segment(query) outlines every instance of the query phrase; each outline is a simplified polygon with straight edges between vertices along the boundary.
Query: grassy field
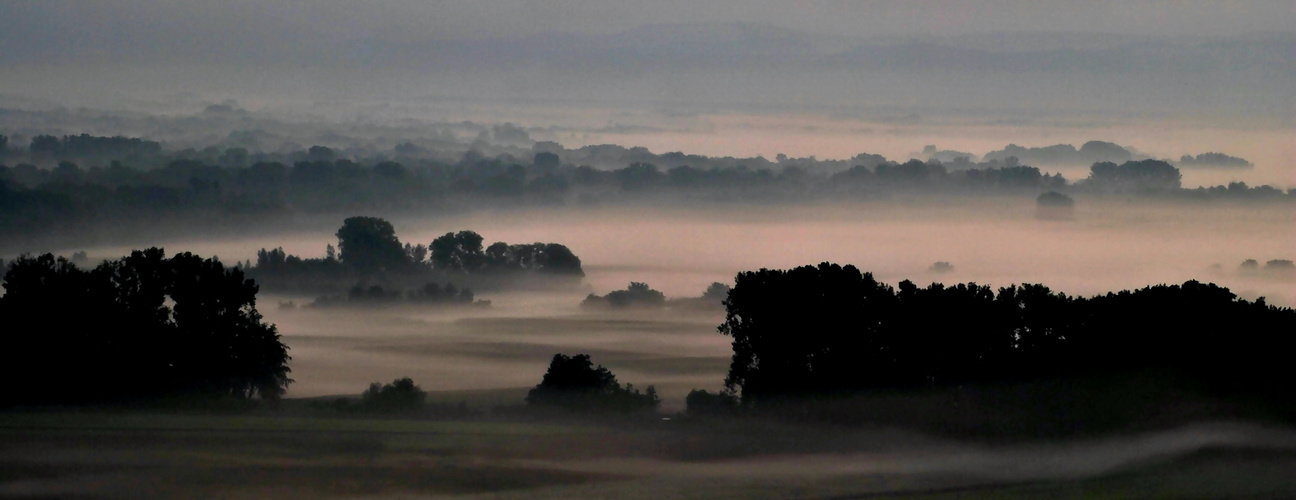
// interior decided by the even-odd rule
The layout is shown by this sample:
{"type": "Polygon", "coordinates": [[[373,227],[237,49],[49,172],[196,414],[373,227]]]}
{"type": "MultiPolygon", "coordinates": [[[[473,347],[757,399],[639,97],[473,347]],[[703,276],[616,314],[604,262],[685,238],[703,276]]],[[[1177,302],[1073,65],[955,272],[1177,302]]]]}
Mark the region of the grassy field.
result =
{"type": "Polygon", "coordinates": [[[291,499],[324,498],[913,498],[1288,498],[1296,495],[1296,433],[1284,429],[1236,422],[1200,424],[1162,431],[1062,443],[1017,443],[999,446],[950,440],[897,429],[800,426],[759,420],[687,421],[652,418],[571,423],[496,419],[414,420],[299,415],[282,411],[224,415],[117,412],[40,412],[0,414],[0,498],[159,499],[248,498],[291,499]]]}

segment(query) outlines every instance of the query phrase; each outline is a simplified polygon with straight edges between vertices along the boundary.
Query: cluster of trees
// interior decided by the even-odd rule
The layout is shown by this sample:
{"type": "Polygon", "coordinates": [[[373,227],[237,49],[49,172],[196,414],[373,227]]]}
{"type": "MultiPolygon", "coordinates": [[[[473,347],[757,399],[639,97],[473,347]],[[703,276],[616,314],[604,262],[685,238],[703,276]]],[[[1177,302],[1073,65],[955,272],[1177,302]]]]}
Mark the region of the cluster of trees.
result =
{"type": "Polygon", "coordinates": [[[1259,262],[1254,259],[1247,259],[1239,265],[1239,271],[1244,274],[1256,275],[1261,274],[1272,275],[1291,274],[1296,273],[1296,265],[1291,260],[1283,259],[1273,259],[1266,262],[1262,267],[1259,262]]]}
{"type": "Polygon", "coordinates": [[[600,365],[596,369],[587,353],[570,356],[559,353],[554,356],[540,384],[529,391],[525,401],[528,406],[569,410],[603,412],[630,412],[654,410],[661,404],[654,386],[649,385],[643,393],[628,383],[623,387],[609,370],[600,365]]]}
{"type": "Polygon", "coordinates": [[[330,410],[341,413],[377,415],[388,415],[404,417],[443,417],[460,418],[472,415],[476,412],[469,410],[465,402],[454,405],[428,401],[428,393],[421,388],[409,377],[403,377],[386,384],[373,381],[358,399],[346,397],[333,399],[312,401],[309,406],[319,409],[330,410]]]}
{"type": "Polygon", "coordinates": [[[581,303],[582,308],[660,308],[665,307],[667,301],[665,295],[661,292],[653,289],[645,283],[639,282],[631,282],[626,289],[613,291],[603,296],[589,294],[581,303]]]}
{"type": "Polygon", "coordinates": [[[148,248],[84,271],[66,259],[49,254],[20,257],[9,264],[3,278],[4,296],[0,298],[0,315],[9,324],[0,333],[6,347],[0,352],[0,374],[8,383],[3,403],[24,405],[139,402],[173,397],[250,398],[275,399],[282,395],[290,383],[287,350],[274,325],[265,323],[256,308],[257,285],[238,269],[227,268],[218,261],[183,252],[168,259],[161,248],[148,248]]]}
{"type": "Polygon", "coordinates": [[[1118,165],[1112,162],[1103,162],[1092,164],[1089,177],[1084,181],[1086,186],[1104,192],[1130,193],[1151,192],[1168,192],[1180,189],[1182,176],[1178,169],[1168,163],[1158,160],[1144,160],[1140,161],[1128,161],[1118,165]]]}
{"type": "Polygon", "coordinates": [[[1221,200],[1248,201],[1258,201],[1292,199],[1294,191],[1290,189],[1287,193],[1268,185],[1263,185],[1255,187],[1250,187],[1244,182],[1230,182],[1227,186],[1221,185],[1209,187],[1199,187],[1195,189],[1181,191],[1181,196],[1186,199],[1202,201],[1221,200]]]}
{"type": "Polygon", "coordinates": [[[625,290],[616,290],[602,296],[590,293],[581,303],[581,308],[597,310],[620,309],[661,309],[668,308],[676,310],[689,309],[702,311],[720,308],[730,289],[729,285],[717,282],[710,284],[700,297],[667,299],[664,294],[641,282],[631,282],[625,290]]]}
{"type": "MultiPolygon", "coordinates": [[[[428,247],[430,251],[430,264],[432,268],[465,273],[494,273],[537,272],[576,277],[584,277],[580,259],[565,246],[555,243],[511,244],[496,242],[483,249],[483,237],[472,231],[460,231],[456,233],[448,233],[434,239],[428,247]]],[[[422,255],[416,246],[414,256],[422,255]]],[[[415,263],[423,263],[416,258],[415,263]]]]}
{"type": "Polygon", "coordinates": [[[1029,284],[996,289],[971,283],[948,286],[935,283],[923,289],[906,280],[893,289],[854,267],[826,263],[787,270],[740,272],[726,302],[726,320],[718,329],[733,339],[733,359],[725,384],[746,406],[872,390],[919,388],[1145,370],[1173,372],[1221,391],[1289,398],[1296,395],[1288,366],[1289,346],[1296,337],[1296,311],[1239,299],[1226,288],[1192,281],[1084,298],[1054,292],[1045,286],[1029,284]]]}
{"type": "Polygon", "coordinates": [[[938,274],[949,273],[954,271],[954,266],[946,261],[937,261],[932,264],[928,269],[929,272],[938,274]]]}
{"type": "Polygon", "coordinates": [[[985,161],[1002,160],[1013,158],[1025,163],[1044,165],[1056,165],[1063,164],[1084,165],[1103,162],[1125,162],[1134,160],[1134,153],[1123,147],[1113,143],[1101,141],[1090,141],[1077,148],[1070,144],[1059,144],[1041,147],[1026,147],[1010,144],[1001,150],[988,152],[984,157],[985,161]]]}
{"type": "Polygon", "coordinates": [[[1055,191],[1048,191],[1038,196],[1036,199],[1038,206],[1057,207],[1073,207],[1075,202],[1073,198],[1065,194],[1055,191]]]}
{"type": "Polygon", "coordinates": [[[1065,194],[1054,191],[1049,191],[1042,194],[1036,198],[1036,217],[1043,220],[1068,220],[1074,218],[1074,210],[1075,202],[1073,198],[1065,194]]]}
{"type": "Polygon", "coordinates": [[[423,408],[428,394],[417,386],[411,378],[405,377],[388,384],[372,383],[366,391],[361,395],[360,406],[364,409],[377,412],[412,412],[423,408]]]}
{"type": "MultiPolygon", "coordinates": [[[[528,392],[524,402],[530,409],[570,411],[586,413],[628,413],[652,411],[660,407],[660,400],[653,385],[641,392],[631,384],[621,385],[611,371],[600,365],[595,367],[587,353],[568,356],[560,353],[554,356],[540,383],[528,392]]],[[[419,414],[464,415],[470,413],[464,402],[453,408],[427,403],[428,394],[408,376],[386,384],[374,382],[366,389],[358,400],[342,398],[314,406],[346,412],[394,414],[419,414]]]]}
{"type": "Polygon", "coordinates": [[[1187,155],[1183,155],[1178,163],[1179,166],[1188,167],[1221,168],[1244,169],[1253,167],[1252,163],[1245,159],[1215,152],[1209,152],[1193,156],[1187,155]]]}
{"type": "MultiPolygon", "coordinates": [[[[412,245],[400,242],[391,223],[381,218],[360,216],[347,218],[337,232],[338,244],[336,251],[330,244],[324,258],[304,258],[287,254],[282,248],[258,250],[256,262],[245,265],[249,274],[271,287],[316,290],[336,288],[342,283],[354,283],[363,280],[400,284],[427,280],[434,276],[453,277],[462,282],[484,277],[540,276],[569,280],[584,277],[580,259],[566,246],[555,243],[509,244],[499,241],[483,248],[483,237],[472,231],[451,232],[436,238],[428,245],[412,245]]],[[[412,301],[434,301],[465,292],[436,287],[430,288],[425,283],[422,288],[404,295],[412,301]]],[[[384,298],[396,292],[383,291],[381,285],[374,285],[384,298]]],[[[355,294],[362,297],[373,288],[365,288],[355,294]]],[[[471,302],[471,291],[466,298],[471,302]]]]}

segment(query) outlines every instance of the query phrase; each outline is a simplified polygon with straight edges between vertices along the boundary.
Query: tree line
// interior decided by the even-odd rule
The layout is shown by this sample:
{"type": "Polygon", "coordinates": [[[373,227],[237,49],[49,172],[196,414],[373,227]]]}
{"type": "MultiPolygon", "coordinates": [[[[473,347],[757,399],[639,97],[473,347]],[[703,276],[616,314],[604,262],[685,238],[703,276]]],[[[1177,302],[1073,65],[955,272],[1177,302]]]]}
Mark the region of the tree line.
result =
{"type": "Polygon", "coordinates": [[[8,388],[0,404],[36,405],[49,404],[130,403],[180,397],[215,399],[278,399],[290,384],[287,349],[274,325],[265,323],[256,307],[257,285],[236,268],[228,268],[218,261],[183,252],[167,258],[161,248],[149,248],[86,270],[51,254],[35,256],[24,255],[9,263],[3,276],[4,295],[0,299],[0,316],[8,324],[0,333],[6,347],[0,351],[0,368],[8,388]]]}
{"type": "Polygon", "coordinates": [[[591,293],[580,304],[584,310],[618,310],[635,309],[642,310],[669,309],[677,311],[686,311],[690,310],[702,312],[720,309],[731,287],[717,281],[710,284],[699,297],[692,297],[667,299],[663,293],[642,282],[631,282],[625,290],[615,290],[601,296],[591,293]]]}
{"type": "Polygon", "coordinates": [[[786,270],[763,270],[739,273],[725,302],[726,318],[718,331],[733,338],[733,360],[724,384],[744,405],[759,406],[780,401],[847,395],[864,391],[927,388],[1145,370],[1156,370],[1179,374],[1223,393],[1291,398],[1296,392],[1288,365],[1296,329],[1296,311],[1240,299],[1225,287],[1194,281],[1088,297],[1069,296],[1035,283],[996,289],[974,283],[920,287],[906,280],[891,288],[851,265],[823,264],[786,270]]]}
{"type": "MultiPolygon", "coordinates": [[[[725,319],[717,331],[732,338],[732,361],[725,380],[726,393],[693,392],[686,398],[690,413],[731,413],[800,404],[879,391],[906,391],[1150,371],[1173,374],[1216,394],[1289,402],[1296,392],[1288,365],[1292,337],[1296,335],[1296,310],[1240,299],[1225,287],[1195,281],[1082,297],[1065,295],[1035,283],[996,288],[972,283],[920,287],[906,280],[893,287],[850,265],[826,264],[738,273],[733,288],[714,283],[701,300],[723,300],[725,319]]],[[[150,248],[85,269],[54,255],[24,256],[5,264],[0,314],[11,325],[0,333],[7,348],[0,353],[0,370],[10,383],[3,405],[124,404],[179,398],[251,400],[280,398],[290,383],[287,346],[256,309],[257,285],[238,268],[183,252],[168,259],[162,249],[150,248]]],[[[629,412],[655,409],[660,402],[652,385],[646,392],[618,383],[612,373],[583,354],[558,354],[526,400],[528,406],[583,411],[629,412]]],[[[388,386],[374,384],[363,398],[366,409],[416,408],[425,397],[409,380],[399,380],[388,386]]],[[[626,291],[658,304],[662,298],[645,284],[633,283],[626,291]]]]}
{"type": "Polygon", "coordinates": [[[1022,163],[1012,156],[975,163],[939,160],[895,162],[876,155],[859,155],[841,169],[823,170],[820,161],[805,165],[793,159],[744,163],[683,154],[648,155],[672,167],[636,160],[621,168],[605,169],[565,162],[557,154],[543,151],[522,159],[506,153],[491,158],[471,150],[455,162],[424,158],[343,158],[330,148],[318,146],[286,156],[264,156],[263,161],[251,161],[246,150],[162,158],[153,166],[138,157],[158,158],[156,143],[138,139],[71,136],[60,139],[43,136],[33,158],[55,155],[61,151],[85,151],[46,167],[24,162],[8,167],[0,157],[0,227],[12,233],[39,233],[55,227],[126,220],[143,216],[185,217],[195,215],[258,216],[293,213],[332,213],[365,209],[432,209],[524,205],[567,205],[620,201],[628,198],[661,197],[697,201],[740,201],[757,202],[847,198],[884,199],[902,192],[937,196],[1034,195],[1047,191],[1154,196],[1193,201],[1229,200],[1268,201],[1296,199],[1296,191],[1240,183],[1192,190],[1182,190],[1178,168],[1159,160],[1094,163],[1089,177],[1075,182],[1022,163]]]}

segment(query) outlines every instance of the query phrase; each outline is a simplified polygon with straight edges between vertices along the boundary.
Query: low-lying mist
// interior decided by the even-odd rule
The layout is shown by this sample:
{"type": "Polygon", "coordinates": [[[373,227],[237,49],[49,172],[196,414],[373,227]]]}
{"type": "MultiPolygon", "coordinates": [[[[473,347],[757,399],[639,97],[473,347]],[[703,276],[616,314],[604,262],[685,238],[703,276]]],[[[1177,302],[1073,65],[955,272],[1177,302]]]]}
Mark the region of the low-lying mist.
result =
{"type": "MultiPolygon", "coordinates": [[[[473,229],[490,241],[556,241],[568,246],[582,260],[586,282],[579,290],[479,292],[476,297],[491,301],[490,308],[391,308],[331,310],[277,307],[280,302],[308,303],[313,297],[261,295],[259,306],[268,321],[277,324],[291,350],[294,383],[289,392],[298,397],[360,392],[368,382],[411,376],[426,389],[441,391],[522,388],[537,384],[552,354],[584,352],[636,387],[655,383],[667,409],[678,409],[690,388],[720,388],[728,365],[730,339],[715,332],[723,311],[682,314],[678,311],[590,312],[579,307],[584,295],[624,289],[629,282],[645,282],[670,298],[697,297],[713,282],[731,283],[736,272],[764,268],[787,268],[826,261],[853,264],[891,284],[907,279],[920,284],[973,282],[999,287],[1017,283],[1040,283],[1070,295],[1091,295],[1161,283],[1180,283],[1192,279],[1217,283],[1248,299],[1264,296],[1271,305],[1296,306],[1296,278],[1289,273],[1245,272],[1238,267],[1245,260],[1291,259],[1296,253],[1291,234],[1294,210],[1286,205],[1257,210],[1242,206],[1197,207],[1132,201],[1077,205],[1070,220],[1039,220],[1033,200],[999,199],[928,203],[885,202],[768,207],[729,205],[708,209],[620,207],[481,212],[451,217],[396,216],[391,219],[402,242],[425,243],[449,231],[473,229]]],[[[251,259],[258,248],[282,246],[290,253],[316,258],[335,240],[331,230],[285,231],[238,240],[190,239],[162,242],[169,252],[192,251],[231,262],[251,259]]],[[[120,255],[127,248],[81,248],[92,258],[120,255]]],[[[501,403],[522,397],[516,391],[501,394],[501,403]]]]}

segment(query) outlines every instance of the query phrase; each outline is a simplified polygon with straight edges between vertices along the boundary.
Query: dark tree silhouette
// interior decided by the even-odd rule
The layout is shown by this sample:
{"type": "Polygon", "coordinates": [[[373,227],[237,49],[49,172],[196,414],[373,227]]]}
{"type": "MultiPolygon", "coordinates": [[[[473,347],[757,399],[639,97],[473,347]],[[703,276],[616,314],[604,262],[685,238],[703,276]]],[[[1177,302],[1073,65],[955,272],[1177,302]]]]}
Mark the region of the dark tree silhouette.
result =
{"type": "Polygon", "coordinates": [[[923,289],[905,280],[894,290],[853,267],[824,263],[814,267],[739,273],[726,302],[726,319],[718,331],[733,338],[733,359],[725,382],[730,391],[739,392],[746,405],[850,394],[863,390],[916,388],[1148,370],[1178,374],[1227,394],[1258,394],[1272,399],[1296,396],[1290,375],[1284,371],[1289,342],[1296,340],[1296,311],[1239,299],[1226,288],[1190,280],[1180,285],[1160,285],[1088,298],[1069,297],[1039,285],[1012,286],[998,291],[972,283],[947,286],[935,282],[923,289]]]}
{"type": "Polygon", "coordinates": [[[527,405],[541,407],[553,407],[574,410],[629,412],[655,409],[660,403],[655,388],[651,385],[642,393],[628,384],[623,388],[612,373],[601,365],[595,368],[587,353],[570,356],[555,354],[540,384],[530,390],[526,398],[527,405]]]}
{"type": "Polygon", "coordinates": [[[1264,266],[1264,271],[1275,272],[1291,272],[1296,270],[1296,265],[1291,260],[1283,259],[1274,259],[1266,262],[1264,266]]]}
{"type": "Polygon", "coordinates": [[[394,381],[389,384],[372,383],[362,396],[361,401],[362,407],[371,411],[390,412],[407,412],[416,411],[423,407],[427,396],[426,392],[414,384],[411,378],[405,377],[394,381]]]}
{"type": "Polygon", "coordinates": [[[496,242],[482,250],[483,237],[472,231],[460,231],[456,233],[448,233],[435,239],[429,246],[432,266],[436,269],[469,273],[480,272],[498,273],[503,272],[532,271],[555,275],[578,277],[584,276],[580,259],[565,246],[557,243],[508,244],[504,242],[496,242]]]}
{"type": "Polygon", "coordinates": [[[438,269],[469,272],[479,270],[486,262],[482,244],[485,238],[472,231],[460,231],[456,233],[448,233],[433,240],[429,246],[432,264],[434,268],[438,269]]]}
{"type": "Polygon", "coordinates": [[[691,416],[718,415],[731,415],[739,411],[739,401],[736,395],[728,392],[711,393],[707,391],[695,389],[689,392],[685,400],[687,414],[691,416]]]}
{"type": "Polygon", "coordinates": [[[1036,201],[1039,206],[1060,207],[1071,207],[1074,205],[1074,201],[1071,197],[1056,191],[1048,191],[1037,197],[1036,201]]]}
{"type": "Polygon", "coordinates": [[[396,271],[405,269],[409,263],[406,252],[395,234],[393,226],[386,220],[374,217],[351,217],[344,220],[343,226],[337,231],[339,259],[343,264],[363,272],[396,271]]]}
{"type": "Polygon", "coordinates": [[[1074,218],[1075,210],[1074,206],[1075,202],[1070,196],[1056,191],[1049,191],[1042,194],[1036,198],[1036,218],[1044,220],[1069,220],[1074,218]]]}
{"type": "Polygon", "coordinates": [[[1175,190],[1180,188],[1182,175],[1177,168],[1163,161],[1155,160],[1143,160],[1141,161],[1128,161],[1119,165],[1109,162],[1094,163],[1091,167],[1090,175],[1085,181],[1086,185],[1091,185],[1103,190],[1117,192],[1138,192],[1175,190]]]}
{"type": "Polygon", "coordinates": [[[631,282],[625,290],[619,290],[611,292],[604,296],[598,296],[591,293],[582,303],[582,307],[593,308],[628,308],[632,307],[641,308],[658,308],[665,307],[667,303],[665,296],[662,292],[652,289],[647,284],[639,282],[631,282]]]}
{"type": "Polygon", "coordinates": [[[35,257],[24,256],[14,261],[3,277],[6,293],[0,300],[0,316],[13,325],[0,334],[6,344],[0,369],[13,386],[5,402],[23,404],[127,402],[182,395],[274,399],[280,397],[290,382],[287,349],[273,325],[264,323],[254,304],[257,286],[238,269],[227,269],[218,261],[181,253],[168,260],[161,249],[151,248],[118,260],[104,262],[91,271],[82,271],[65,259],[48,254],[35,257]]]}
{"type": "MultiPolygon", "coordinates": [[[[416,288],[433,281],[448,281],[485,289],[514,284],[516,279],[531,276],[572,284],[584,275],[579,258],[566,246],[555,243],[510,244],[497,242],[484,249],[482,236],[472,231],[450,232],[433,240],[430,246],[401,244],[389,222],[371,217],[353,217],[347,219],[338,233],[340,252],[327,246],[325,258],[304,258],[287,254],[280,248],[258,250],[255,266],[247,266],[248,272],[270,289],[306,291],[331,295],[346,291],[351,285],[377,286],[386,290],[393,299],[409,291],[409,300],[416,302],[436,302],[433,294],[420,294],[416,288]]],[[[336,305],[346,302],[346,297],[333,295],[321,301],[336,305]]],[[[461,297],[472,303],[470,292],[461,297]]]]}
{"type": "Polygon", "coordinates": [[[896,360],[890,351],[876,348],[887,341],[886,330],[896,299],[890,289],[876,282],[870,274],[862,274],[854,267],[824,263],[817,267],[802,267],[787,271],[766,270],[739,273],[726,302],[726,320],[719,328],[720,332],[733,338],[733,358],[725,385],[736,393],[740,388],[744,402],[794,397],[805,394],[856,389],[861,380],[886,381],[894,380],[896,360]]]}

